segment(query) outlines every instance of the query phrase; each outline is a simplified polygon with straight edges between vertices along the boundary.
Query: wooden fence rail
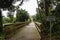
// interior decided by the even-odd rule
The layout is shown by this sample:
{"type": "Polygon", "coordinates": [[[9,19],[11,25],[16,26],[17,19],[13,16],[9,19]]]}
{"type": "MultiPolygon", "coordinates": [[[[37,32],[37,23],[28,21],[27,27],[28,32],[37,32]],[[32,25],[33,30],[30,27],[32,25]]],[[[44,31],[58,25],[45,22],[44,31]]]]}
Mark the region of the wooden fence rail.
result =
{"type": "Polygon", "coordinates": [[[16,23],[6,24],[2,25],[4,26],[4,31],[5,39],[9,38],[15,34],[17,30],[26,25],[30,23],[28,22],[20,22],[16,23]]]}

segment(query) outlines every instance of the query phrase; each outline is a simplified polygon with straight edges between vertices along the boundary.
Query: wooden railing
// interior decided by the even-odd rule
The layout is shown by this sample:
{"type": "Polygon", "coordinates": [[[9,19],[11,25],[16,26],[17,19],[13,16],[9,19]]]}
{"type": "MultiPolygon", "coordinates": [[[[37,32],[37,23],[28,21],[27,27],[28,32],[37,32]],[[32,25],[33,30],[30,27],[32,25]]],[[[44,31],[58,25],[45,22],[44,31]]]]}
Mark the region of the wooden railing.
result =
{"type": "Polygon", "coordinates": [[[41,33],[41,23],[37,22],[35,22],[36,27],[39,33],[41,33]]]}
{"type": "Polygon", "coordinates": [[[5,39],[9,38],[16,33],[17,30],[30,23],[28,22],[19,22],[15,23],[11,23],[2,25],[4,26],[4,29],[5,39]]]}

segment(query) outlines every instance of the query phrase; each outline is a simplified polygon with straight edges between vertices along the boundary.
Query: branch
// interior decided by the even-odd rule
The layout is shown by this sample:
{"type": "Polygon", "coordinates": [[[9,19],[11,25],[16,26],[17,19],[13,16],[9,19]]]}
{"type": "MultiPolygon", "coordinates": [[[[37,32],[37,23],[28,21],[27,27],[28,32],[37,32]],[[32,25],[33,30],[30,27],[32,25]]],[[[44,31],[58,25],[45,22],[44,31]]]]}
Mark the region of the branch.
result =
{"type": "Polygon", "coordinates": [[[21,6],[23,4],[24,0],[22,0],[20,4],[19,5],[21,6]]]}

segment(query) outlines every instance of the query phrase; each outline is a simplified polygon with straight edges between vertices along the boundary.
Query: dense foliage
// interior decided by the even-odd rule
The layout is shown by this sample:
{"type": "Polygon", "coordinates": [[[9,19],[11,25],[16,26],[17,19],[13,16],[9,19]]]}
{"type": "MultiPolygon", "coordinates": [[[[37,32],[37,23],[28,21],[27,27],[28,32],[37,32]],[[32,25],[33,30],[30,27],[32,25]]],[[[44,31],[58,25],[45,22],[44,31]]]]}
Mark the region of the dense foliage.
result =
{"type": "MultiPolygon", "coordinates": [[[[10,7],[14,5],[12,5],[13,2],[21,1],[20,5],[22,5],[22,4],[24,0],[22,0],[22,1],[21,0],[0,0],[0,33],[3,33],[3,24],[4,23],[2,19],[2,10],[1,9],[5,10],[5,9],[9,9],[10,10],[11,9],[10,7]],[[9,8],[10,8],[10,9],[9,8]],[[3,23],[2,22],[3,22],[3,23]]],[[[0,34],[1,35],[1,34],[0,34]]]]}
{"type": "MultiPolygon", "coordinates": [[[[33,15],[34,19],[34,21],[38,21],[38,22],[42,23],[42,34],[49,35],[50,33],[49,28],[50,30],[50,22],[46,21],[46,17],[49,16],[55,16],[55,18],[56,20],[52,22],[51,21],[52,27],[52,34],[53,36],[51,37],[55,36],[56,37],[60,37],[60,31],[59,33],[60,29],[60,15],[59,17],[60,13],[60,0],[49,0],[52,1],[48,3],[47,1],[46,3],[46,0],[45,1],[45,4],[44,1],[41,0],[39,5],[39,9],[38,7],[37,10],[38,8],[37,13],[34,17],[33,15]],[[55,8],[54,9],[54,7],[55,7],[55,8]],[[39,12],[38,13],[38,11],[39,11],[39,12]]],[[[56,38],[56,40],[57,40],[57,39],[56,38]]]]}
{"type": "Polygon", "coordinates": [[[29,13],[26,11],[22,9],[20,10],[18,10],[16,16],[16,21],[19,22],[24,22],[28,20],[29,18],[29,13]]]}
{"type": "Polygon", "coordinates": [[[13,1],[15,0],[0,0],[0,8],[7,8],[11,6],[13,1]]]}

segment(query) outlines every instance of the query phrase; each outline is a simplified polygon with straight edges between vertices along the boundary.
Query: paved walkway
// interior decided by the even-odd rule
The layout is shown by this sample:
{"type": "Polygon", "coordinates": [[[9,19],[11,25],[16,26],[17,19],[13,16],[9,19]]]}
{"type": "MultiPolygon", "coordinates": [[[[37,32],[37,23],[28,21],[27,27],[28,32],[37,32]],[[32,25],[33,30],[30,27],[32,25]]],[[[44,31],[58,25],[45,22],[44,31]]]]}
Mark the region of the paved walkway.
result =
{"type": "Polygon", "coordinates": [[[30,24],[18,30],[20,31],[16,34],[10,39],[8,40],[40,40],[41,37],[40,36],[36,28],[34,23],[32,21],[30,24]]]}

